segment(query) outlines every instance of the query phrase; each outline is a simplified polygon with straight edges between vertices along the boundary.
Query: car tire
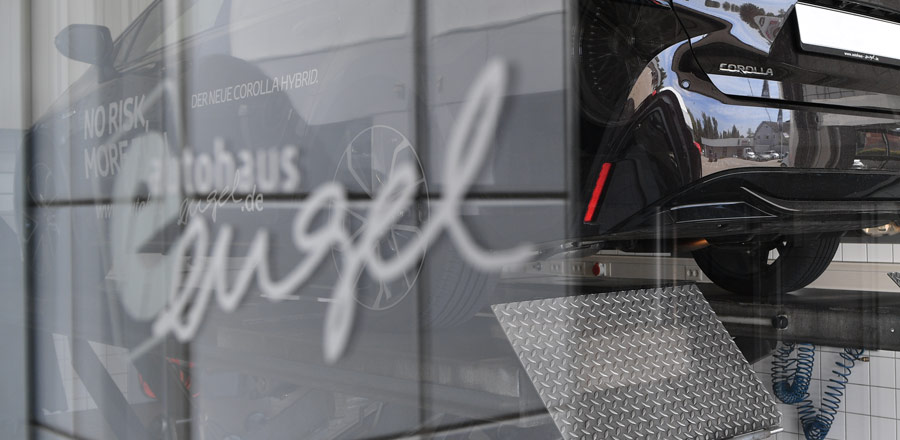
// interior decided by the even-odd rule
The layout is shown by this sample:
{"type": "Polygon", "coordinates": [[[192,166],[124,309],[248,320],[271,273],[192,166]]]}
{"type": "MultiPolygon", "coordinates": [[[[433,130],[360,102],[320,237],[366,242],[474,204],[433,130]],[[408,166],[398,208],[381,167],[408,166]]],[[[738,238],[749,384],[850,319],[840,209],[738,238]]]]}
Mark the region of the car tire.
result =
{"type": "Polygon", "coordinates": [[[423,327],[434,329],[455,327],[465,323],[489,303],[500,280],[500,273],[481,271],[466,262],[457,250],[444,246],[437,246],[429,255],[428,261],[431,277],[435,280],[426,301],[425,313],[422,317],[423,327]]]}
{"type": "Polygon", "coordinates": [[[839,245],[842,233],[830,233],[813,236],[786,236],[773,241],[759,242],[737,245],[721,245],[713,244],[707,247],[693,252],[693,257],[698,265],[712,282],[725,289],[738,294],[768,300],[775,300],[785,293],[800,289],[815,281],[828,267],[839,245]],[[776,259],[769,263],[769,253],[773,250],[777,251],[776,259]]]}

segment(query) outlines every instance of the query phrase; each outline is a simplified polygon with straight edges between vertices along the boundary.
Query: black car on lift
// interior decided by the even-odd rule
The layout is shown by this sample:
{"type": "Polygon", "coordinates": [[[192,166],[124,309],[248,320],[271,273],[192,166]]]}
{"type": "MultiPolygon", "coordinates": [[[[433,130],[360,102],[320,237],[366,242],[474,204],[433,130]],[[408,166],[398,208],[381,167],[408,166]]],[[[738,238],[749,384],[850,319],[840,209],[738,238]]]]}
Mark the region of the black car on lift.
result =
{"type": "Polygon", "coordinates": [[[646,251],[689,251],[711,281],[732,292],[770,298],[804,287],[820,276],[830,263],[845,232],[894,222],[900,213],[900,165],[887,148],[866,148],[866,133],[900,134],[900,52],[888,42],[900,37],[900,4],[879,0],[837,1],[758,0],[741,3],[687,0],[657,1],[611,1],[585,0],[580,3],[577,58],[583,108],[581,123],[583,236],[598,240],[587,245],[646,251]],[[753,145],[757,153],[779,149],[788,159],[761,163],[716,153],[716,146],[729,143],[753,145]],[[863,36],[866,44],[846,43],[834,35],[848,31],[863,36]]]}

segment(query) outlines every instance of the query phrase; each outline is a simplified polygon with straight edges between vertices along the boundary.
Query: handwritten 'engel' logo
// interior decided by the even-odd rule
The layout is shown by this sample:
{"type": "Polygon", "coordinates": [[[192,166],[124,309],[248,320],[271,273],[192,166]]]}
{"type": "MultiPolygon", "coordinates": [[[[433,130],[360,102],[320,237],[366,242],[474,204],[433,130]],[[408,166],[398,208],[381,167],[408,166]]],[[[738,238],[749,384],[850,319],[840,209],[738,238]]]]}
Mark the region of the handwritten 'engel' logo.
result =
{"type": "MultiPolygon", "coordinates": [[[[228,258],[234,232],[230,225],[223,225],[216,237],[211,237],[205,220],[198,216],[191,219],[167,255],[148,266],[139,253],[140,247],[158,231],[179,217],[177,195],[154,198],[138,216],[129,203],[120,203],[112,224],[115,263],[126,276],[118,278],[123,292],[140,291],[140,302],[125,307],[134,317],[148,319],[147,310],[155,310],[151,339],[132,351],[135,357],[170,333],[183,343],[195,337],[213,297],[223,311],[234,311],[247,293],[253,278],[261,295],[273,302],[289,298],[308,281],[333,248],[341,250],[341,274],[332,292],[333,296],[326,313],[323,347],[325,360],[332,363],[340,359],[349,342],[356,310],[355,283],[364,268],[376,280],[389,281],[401,276],[418,262],[424,249],[445,231],[468,263],[485,271],[527,260],[533,252],[528,244],[501,251],[485,250],[477,243],[460,218],[460,207],[468,190],[482,167],[494,134],[507,84],[506,65],[497,59],[488,63],[473,84],[449,138],[443,172],[446,179],[442,199],[415,239],[387,260],[378,253],[376,243],[414,202],[418,175],[413,164],[399,164],[371,203],[364,231],[354,241],[344,226],[348,203],[345,188],[336,182],[323,184],[311,193],[293,220],[292,231],[294,245],[305,256],[291,272],[279,280],[272,280],[268,259],[269,239],[267,230],[261,229],[256,232],[247,255],[229,287],[228,282],[228,258]],[[209,258],[195,259],[185,275],[182,271],[189,248],[193,256],[209,254],[209,258]],[[332,214],[325,224],[312,230],[313,220],[329,210],[332,214]],[[148,302],[163,301],[157,308],[148,302]],[[160,299],[163,290],[169,294],[160,299]]],[[[163,157],[168,154],[160,135],[155,141],[145,137],[140,153],[129,155],[114,193],[117,200],[132,200],[142,186],[144,157],[163,157]]]]}

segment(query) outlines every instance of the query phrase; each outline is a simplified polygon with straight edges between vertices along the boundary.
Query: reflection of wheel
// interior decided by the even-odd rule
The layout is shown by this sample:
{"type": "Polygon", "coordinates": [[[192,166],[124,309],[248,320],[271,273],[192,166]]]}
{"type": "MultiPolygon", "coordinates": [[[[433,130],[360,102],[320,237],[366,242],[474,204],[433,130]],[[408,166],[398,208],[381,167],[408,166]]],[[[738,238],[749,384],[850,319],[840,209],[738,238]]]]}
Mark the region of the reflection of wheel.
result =
{"type": "Polygon", "coordinates": [[[662,24],[646,22],[644,8],[615,5],[597,1],[585,3],[580,22],[578,48],[583,108],[584,112],[594,123],[603,124],[617,121],[620,117],[632,85],[658,50],[661,43],[655,38],[647,38],[646,26],[655,27],[662,24]]]}
{"type": "Polygon", "coordinates": [[[841,234],[832,233],[815,236],[793,236],[783,237],[773,241],[748,244],[714,244],[693,252],[694,259],[709,279],[721,287],[738,294],[759,296],[768,299],[774,299],[780,294],[803,288],[817,279],[829,265],[839,245],[841,234]],[[775,259],[769,262],[770,251],[775,251],[775,259]]]}
{"type": "Polygon", "coordinates": [[[642,67],[636,63],[628,63],[629,59],[620,55],[622,53],[631,53],[635,50],[631,46],[635,40],[634,36],[629,34],[630,27],[617,25],[616,17],[609,17],[610,10],[617,11],[623,8],[610,8],[590,7],[584,14],[579,44],[582,90],[585,109],[597,121],[616,119],[627,93],[627,85],[636,77],[642,67]]]}
{"type": "MultiPolygon", "coordinates": [[[[420,318],[421,324],[431,328],[440,328],[456,326],[472,318],[487,302],[499,279],[499,274],[480,271],[467,263],[448,239],[438,239],[421,255],[422,260],[395,281],[377,281],[363,270],[356,281],[356,300],[361,306],[374,311],[384,311],[396,308],[415,288],[424,297],[425,307],[420,318]],[[430,273],[425,286],[419,276],[427,263],[430,273]]],[[[390,126],[376,125],[364,130],[355,136],[341,157],[334,179],[343,183],[352,192],[361,192],[370,199],[375,197],[390,178],[395,168],[402,163],[411,164],[420,176],[424,176],[424,168],[415,149],[402,133],[390,126]]],[[[397,218],[382,239],[376,245],[378,254],[389,260],[419,237],[421,225],[427,221],[430,213],[430,202],[426,179],[422,177],[415,182],[421,200],[397,218]]],[[[358,205],[349,207],[345,217],[345,227],[354,241],[359,237],[367,223],[367,207],[358,205]]],[[[332,253],[339,274],[341,270],[338,264],[340,251],[336,250],[332,253]]],[[[381,325],[396,326],[395,320],[386,319],[381,325]]]]}
{"type": "MultiPolygon", "coordinates": [[[[361,131],[349,144],[341,158],[335,176],[336,181],[349,177],[351,191],[363,191],[371,200],[375,198],[385,183],[390,179],[393,172],[400,164],[412,165],[420,177],[415,184],[424,196],[422,203],[414,205],[393,222],[389,230],[377,244],[377,251],[382,257],[391,258],[417,239],[420,233],[419,225],[427,220],[429,209],[428,190],[423,167],[414,148],[404,135],[392,127],[377,125],[361,131]]],[[[422,266],[422,261],[396,280],[387,282],[374,280],[363,271],[357,280],[357,303],[372,310],[386,310],[400,303],[413,288],[422,266]]],[[[356,240],[362,233],[368,222],[367,207],[349,208],[346,214],[345,226],[351,234],[351,239],[356,240]]]]}

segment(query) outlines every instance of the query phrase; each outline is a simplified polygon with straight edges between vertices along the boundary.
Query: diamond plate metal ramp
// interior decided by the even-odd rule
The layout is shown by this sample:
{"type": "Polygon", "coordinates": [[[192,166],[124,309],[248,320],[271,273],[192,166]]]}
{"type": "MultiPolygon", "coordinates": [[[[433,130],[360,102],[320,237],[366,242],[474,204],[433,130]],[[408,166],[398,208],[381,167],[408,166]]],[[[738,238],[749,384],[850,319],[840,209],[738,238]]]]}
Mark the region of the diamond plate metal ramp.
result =
{"type": "Polygon", "coordinates": [[[769,430],[780,425],[780,416],[774,401],[753,372],[697,287],[690,286],[624,291],[494,305],[492,309],[564,439],[724,439],[752,433],[767,435],[769,430]]]}
{"type": "Polygon", "coordinates": [[[888,277],[896,284],[900,287],[900,272],[891,272],[887,273],[888,277]]]}

